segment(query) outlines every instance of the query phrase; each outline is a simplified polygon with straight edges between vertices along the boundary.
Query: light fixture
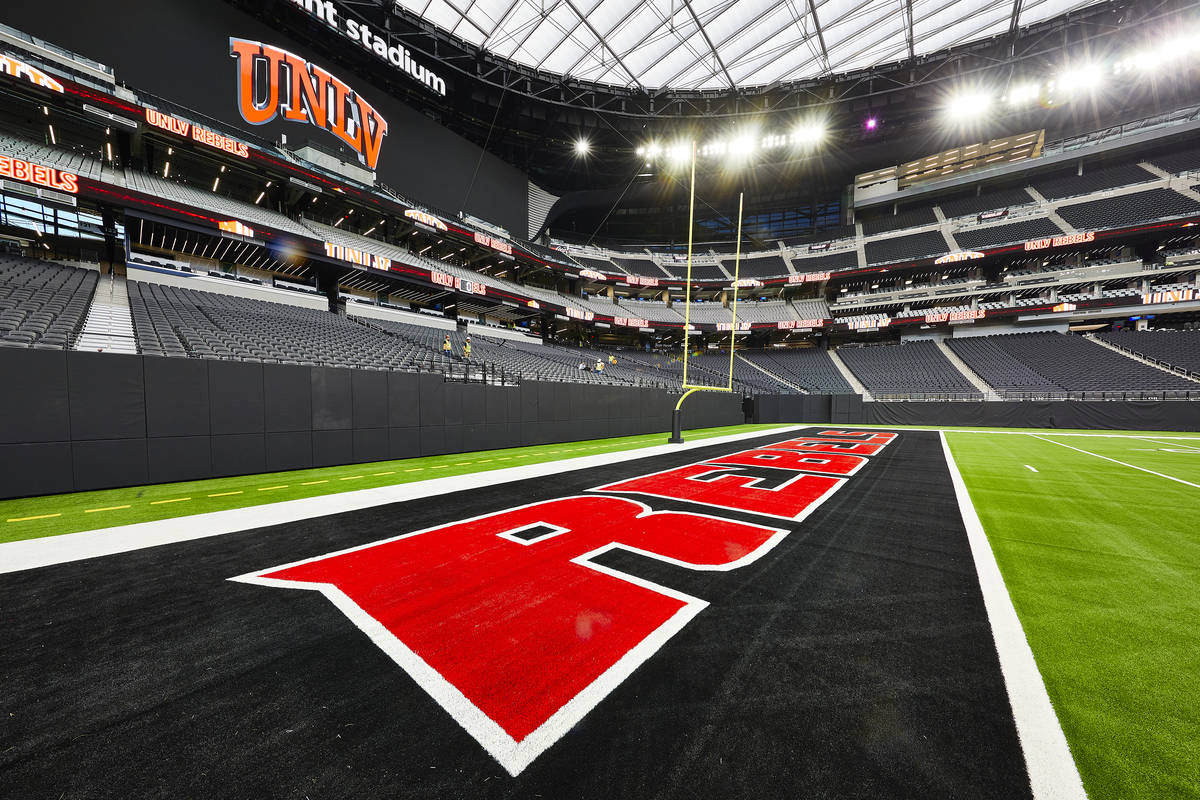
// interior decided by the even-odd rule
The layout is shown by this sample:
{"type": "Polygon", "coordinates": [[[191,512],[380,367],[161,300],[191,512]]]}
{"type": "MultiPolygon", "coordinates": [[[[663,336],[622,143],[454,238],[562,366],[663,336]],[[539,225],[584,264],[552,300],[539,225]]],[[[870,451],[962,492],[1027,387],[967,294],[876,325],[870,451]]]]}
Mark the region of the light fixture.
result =
{"type": "Polygon", "coordinates": [[[989,93],[979,90],[966,90],[951,96],[944,108],[944,113],[949,121],[959,123],[975,121],[987,115],[991,108],[994,99],[989,93]]]}
{"type": "Polygon", "coordinates": [[[878,119],[872,116],[866,119],[864,123],[864,126],[867,131],[873,131],[877,129],[878,123],[878,119]]]}
{"type": "Polygon", "coordinates": [[[590,142],[586,139],[578,139],[574,144],[574,150],[577,156],[583,156],[588,154],[590,150],[590,142]]]}

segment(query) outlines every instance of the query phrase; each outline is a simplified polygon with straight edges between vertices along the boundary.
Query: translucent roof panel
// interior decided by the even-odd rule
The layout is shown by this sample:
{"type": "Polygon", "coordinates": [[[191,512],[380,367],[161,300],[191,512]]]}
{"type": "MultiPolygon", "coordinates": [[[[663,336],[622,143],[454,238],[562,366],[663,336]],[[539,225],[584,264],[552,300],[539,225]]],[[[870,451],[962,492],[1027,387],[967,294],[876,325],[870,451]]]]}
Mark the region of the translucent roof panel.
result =
{"type": "Polygon", "coordinates": [[[773,0],[422,0],[395,0],[397,6],[469,43],[526,66],[582,80],[631,88],[694,90],[766,85],[781,81],[811,79],[908,58],[911,38],[913,54],[922,55],[1008,31],[1016,11],[1019,26],[1034,24],[1092,4],[1097,0],[910,0],[773,0]]]}

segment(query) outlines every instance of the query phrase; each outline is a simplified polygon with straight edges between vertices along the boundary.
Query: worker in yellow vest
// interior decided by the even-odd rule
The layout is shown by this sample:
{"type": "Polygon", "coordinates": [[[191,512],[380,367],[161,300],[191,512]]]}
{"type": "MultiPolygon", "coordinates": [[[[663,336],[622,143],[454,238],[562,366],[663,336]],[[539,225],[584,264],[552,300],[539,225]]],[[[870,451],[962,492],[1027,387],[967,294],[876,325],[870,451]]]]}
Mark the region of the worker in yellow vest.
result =
{"type": "Polygon", "coordinates": [[[442,352],[449,354],[452,350],[452,345],[451,340],[449,334],[446,334],[442,346],[442,352]]]}
{"type": "Polygon", "coordinates": [[[471,355],[471,342],[470,337],[467,337],[463,345],[463,355],[464,359],[470,359],[471,355]]]}

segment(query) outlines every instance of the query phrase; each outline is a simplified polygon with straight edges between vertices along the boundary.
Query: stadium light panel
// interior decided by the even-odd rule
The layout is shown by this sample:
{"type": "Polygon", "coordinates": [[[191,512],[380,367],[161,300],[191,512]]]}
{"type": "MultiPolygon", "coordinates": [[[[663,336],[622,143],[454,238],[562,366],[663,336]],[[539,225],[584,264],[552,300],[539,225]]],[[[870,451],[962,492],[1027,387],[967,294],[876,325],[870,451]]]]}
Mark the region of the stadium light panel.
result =
{"type": "Polygon", "coordinates": [[[590,151],[590,144],[587,139],[578,139],[574,145],[574,150],[577,156],[582,156],[587,155],[590,151]]]}
{"type": "Polygon", "coordinates": [[[1041,85],[1034,83],[1028,83],[1024,84],[1018,84],[1009,88],[1005,100],[1010,106],[1018,106],[1029,105],[1036,102],[1040,96],[1041,92],[1041,85]]]}
{"type": "Polygon", "coordinates": [[[947,103],[944,109],[945,116],[949,121],[958,123],[971,122],[986,116],[992,107],[993,101],[992,95],[984,91],[964,91],[952,96],[947,103]]]}
{"type": "Polygon", "coordinates": [[[1066,70],[1060,74],[1055,82],[1055,88],[1068,95],[1096,91],[1103,83],[1104,75],[1098,64],[1084,64],[1066,70]]]}
{"type": "Polygon", "coordinates": [[[865,120],[864,125],[865,129],[869,131],[874,131],[878,125],[878,121],[876,117],[870,117],[865,120]]]}

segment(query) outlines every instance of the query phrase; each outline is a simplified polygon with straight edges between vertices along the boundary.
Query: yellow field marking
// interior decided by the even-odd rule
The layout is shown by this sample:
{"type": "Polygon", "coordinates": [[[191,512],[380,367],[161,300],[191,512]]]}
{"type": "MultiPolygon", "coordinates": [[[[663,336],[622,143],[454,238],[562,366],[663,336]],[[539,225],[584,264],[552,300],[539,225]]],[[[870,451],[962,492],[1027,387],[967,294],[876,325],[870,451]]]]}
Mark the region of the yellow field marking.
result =
{"type": "Polygon", "coordinates": [[[374,473],[373,476],[383,476],[395,474],[395,471],[384,471],[386,472],[382,472],[374,473]]]}
{"type": "Polygon", "coordinates": [[[288,488],[288,485],[278,485],[280,486],[263,487],[258,489],[258,491],[265,491],[276,490],[286,488],[288,488]]]}
{"type": "Polygon", "coordinates": [[[29,521],[41,519],[52,518],[61,516],[61,511],[60,513],[44,514],[18,518],[13,518],[7,519],[7,522],[16,522],[29,521]]]}
{"type": "Polygon", "coordinates": [[[417,467],[419,468],[412,468],[403,470],[405,473],[410,472],[421,471],[425,468],[421,467],[417,467]]]}
{"type": "Polygon", "coordinates": [[[191,499],[191,497],[184,497],[180,498],[176,498],[153,501],[151,501],[150,505],[155,505],[172,503],[186,501],[191,499]]]}
{"type": "Polygon", "coordinates": [[[300,485],[305,486],[321,484],[327,483],[330,481],[327,479],[321,479],[323,480],[318,480],[306,482],[301,483],[300,485]]]}
{"type": "Polygon", "coordinates": [[[496,460],[504,461],[502,460],[512,460],[513,457],[509,456],[511,457],[502,457],[496,460]]]}
{"type": "Polygon", "coordinates": [[[357,476],[351,476],[339,478],[340,481],[344,481],[360,479],[364,477],[362,474],[357,476]]]}
{"type": "Polygon", "coordinates": [[[132,506],[128,504],[123,505],[89,509],[85,509],[84,513],[92,513],[105,511],[126,509],[132,506]]]}
{"type": "Polygon", "coordinates": [[[429,469],[443,469],[447,468],[452,465],[437,465],[439,466],[434,466],[429,469]]]}
{"type": "Polygon", "coordinates": [[[233,491],[225,492],[209,494],[208,497],[221,497],[242,494],[244,490],[237,490],[233,491]]]}
{"type": "Polygon", "coordinates": [[[480,463],[480,464],[484,463],[488,463],[492,461],[494,459],[482,459],[475,463],[480,463]]]}

